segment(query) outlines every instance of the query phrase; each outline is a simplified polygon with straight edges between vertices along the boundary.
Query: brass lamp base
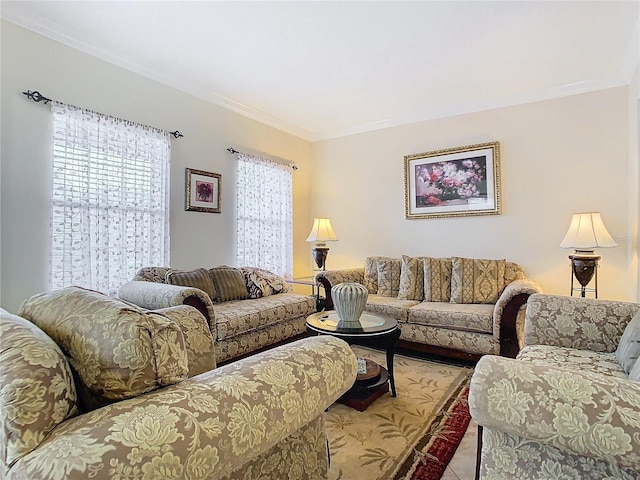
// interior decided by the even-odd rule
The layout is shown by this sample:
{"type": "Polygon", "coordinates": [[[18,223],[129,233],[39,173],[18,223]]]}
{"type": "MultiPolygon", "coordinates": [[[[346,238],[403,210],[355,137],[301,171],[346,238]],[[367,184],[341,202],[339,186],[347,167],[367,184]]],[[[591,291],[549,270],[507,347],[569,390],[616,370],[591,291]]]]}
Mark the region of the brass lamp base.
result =
{"type": "Polygon", "coordinates": [[[592,251],[587,251],[577,250],[574,254],[568,256],[572,263],[571,293],[572,297],[574,290],[579,290],[581,298],[586,296],[587,286],[595,276],[595,289],[594,287],[595,298],[598,298],[598,291],[597,274],[598,262],[601,257],[597,255],[592,251]],[[574,288],[574,277],[577,279],[581,286],[581,287],[574,288]]]}

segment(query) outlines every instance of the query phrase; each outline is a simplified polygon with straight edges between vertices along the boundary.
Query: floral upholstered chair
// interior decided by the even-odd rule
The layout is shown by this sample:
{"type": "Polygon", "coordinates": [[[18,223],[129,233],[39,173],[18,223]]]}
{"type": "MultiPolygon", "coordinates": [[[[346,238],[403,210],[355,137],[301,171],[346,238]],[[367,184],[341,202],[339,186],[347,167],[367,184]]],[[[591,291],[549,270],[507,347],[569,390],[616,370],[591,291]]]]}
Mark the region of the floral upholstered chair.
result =
{"type": "Polygon", "coordinates": [[[151,312],[89,290],[73,287],[33,297],[25,302],[17,316],[0,309],[0,413],[0,480],[135,479],[323,479],[328,475],[328,453],[322,412],[353,384],[358,362],[346,343],[328,336],[308,338],[215,369],[213,338],[204,317],[192,306],[178,306],[151,312]]]}
{"type": "Polygon", "coordinates": [[[640,304],[536,294],[529,297],[525,322],[525,346],[515,360],[487,355],[478,362],[472,380],[469,399],[471,413],[482,429],[479,474],[482,479],[507,479],[640,480],[640,323],[640,304]]]}

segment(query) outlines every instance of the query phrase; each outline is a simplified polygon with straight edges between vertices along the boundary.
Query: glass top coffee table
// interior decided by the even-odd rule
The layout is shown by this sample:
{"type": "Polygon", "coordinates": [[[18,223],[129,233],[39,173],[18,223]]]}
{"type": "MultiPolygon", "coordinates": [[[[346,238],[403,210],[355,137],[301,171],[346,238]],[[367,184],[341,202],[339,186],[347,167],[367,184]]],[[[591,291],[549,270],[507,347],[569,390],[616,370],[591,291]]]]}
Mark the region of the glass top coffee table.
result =
{"type": "Polygon", "coordinates": [[[391,317],[376,313],[364,312],[360,319],[361,328],[344,328],[338,327],[339,318],[335,311],[323,311],[309,316],[306,320],[307,331],[323,334],[328,334],[340,338],[348,343],[375,348],[381,348],[385,350],[389,384],[391,388],[392,397],[396,397],[396,391],[393,372],[393,360],[396,345],[401,333],[397,321],[391,317]]]}

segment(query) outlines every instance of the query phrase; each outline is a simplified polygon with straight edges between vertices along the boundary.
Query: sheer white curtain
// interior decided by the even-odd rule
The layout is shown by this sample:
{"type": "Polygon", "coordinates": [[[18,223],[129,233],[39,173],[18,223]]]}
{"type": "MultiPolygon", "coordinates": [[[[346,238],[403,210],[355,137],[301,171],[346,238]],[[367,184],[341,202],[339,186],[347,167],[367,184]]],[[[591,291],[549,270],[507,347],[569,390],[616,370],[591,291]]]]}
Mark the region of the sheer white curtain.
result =
{"type": "Polygon", "coordinates": [[[51,224],[51,285],[53,289],[74,285],[87,287],[113,295],[121,285],[130,280],[141,266],[169,266],[169,183],[170,142],[167,132],[54,101],[52,106],[53,124],[53,186],[51,224]]]}
{"type": "Polygon", "coordinates": [[[292,200],[292,180],[291,167],[247,154],[239,154],[237,172],[237,265],[259,267],[281,275],[291,275],[293,270],[292,200]]]}

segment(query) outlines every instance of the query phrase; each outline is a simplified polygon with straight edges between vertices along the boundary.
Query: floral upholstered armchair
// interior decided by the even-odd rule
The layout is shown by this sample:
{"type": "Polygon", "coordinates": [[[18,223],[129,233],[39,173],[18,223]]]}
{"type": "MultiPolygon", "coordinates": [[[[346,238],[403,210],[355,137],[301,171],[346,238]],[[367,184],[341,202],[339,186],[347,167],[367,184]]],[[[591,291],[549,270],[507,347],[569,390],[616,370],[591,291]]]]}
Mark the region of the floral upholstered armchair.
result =
{"type": "Polygon", "coordinates": [[[485,355],[478,363],[472,379],[469,400],[471,414],[482,428],[482,446],[479,472],[482,479],[572,479],[638,480],[640,476],[640,324],[640,304],[536,294],[529,297],[525,322],[525,346],[515,359],[485,355]]]}
{"type": "Polygon", "coordinates": [[[22,306],[19,317],[0,309],[0,335],[2,339],[0,381],[0,479],[51,479],[246,479],[269,478],[321,479],[327,477],[328,457],[323,411],[354,383],[358,362],[346,343],[331,337],[308,338],[215,369],[213,339],[203,316],[192,306],[180,306],[151,312],[89,290],[74,287],[30,298],[22,306]]]}

